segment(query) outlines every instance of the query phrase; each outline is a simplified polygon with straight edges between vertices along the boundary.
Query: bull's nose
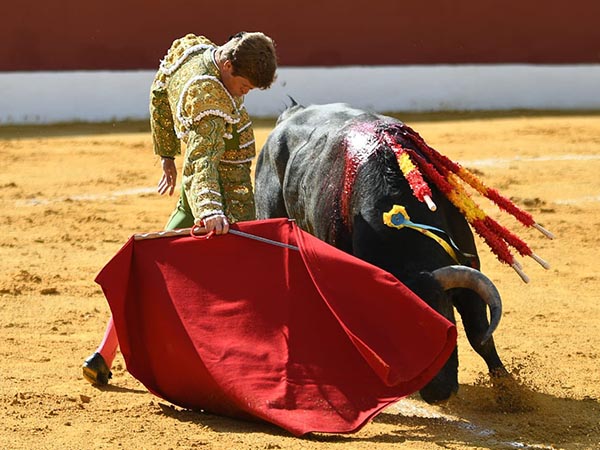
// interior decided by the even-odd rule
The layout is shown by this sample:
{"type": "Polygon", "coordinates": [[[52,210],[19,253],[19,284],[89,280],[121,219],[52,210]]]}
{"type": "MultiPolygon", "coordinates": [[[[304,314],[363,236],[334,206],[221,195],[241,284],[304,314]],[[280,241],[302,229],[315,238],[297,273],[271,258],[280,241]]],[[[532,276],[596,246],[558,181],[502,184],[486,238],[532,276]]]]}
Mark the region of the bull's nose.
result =
{"type": "Polygon", "coordinates": [[[434,399],[430,401],[425,400],[427,403],[436,406],[440,406],[445,404],[449,402],[452,398],[456,396],[457,392],[456,391],[452,391],[446,398],[438,399],[434,399]]]}
{"type": "Polygon", "coordinates": [[[423,400],[429,404],[434,405],[442,405],[446,403],[453,397],[457,394],[458,390],[458,385],[451,387],[451,389],[437,390],[425,388],[420,391],[420,395],[423,400]]]}

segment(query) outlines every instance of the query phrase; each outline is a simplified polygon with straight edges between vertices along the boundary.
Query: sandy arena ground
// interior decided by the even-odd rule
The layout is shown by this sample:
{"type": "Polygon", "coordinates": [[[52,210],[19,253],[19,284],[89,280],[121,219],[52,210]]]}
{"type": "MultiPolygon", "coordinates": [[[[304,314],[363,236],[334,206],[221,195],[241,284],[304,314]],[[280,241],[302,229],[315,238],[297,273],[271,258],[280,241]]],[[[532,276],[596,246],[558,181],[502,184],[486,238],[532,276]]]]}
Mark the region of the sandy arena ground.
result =
{"type": "MultiPolygon", "coordinates": [[[[525,239],[537,253],[553,265],[547,272],[530,259],[522,262],[532,282],[526,286],[511,269],[497,262],[484,245],[480,245],[484,271],[496,283],[503,297],[505,312],[495,338],[501,355],[520,382],[509,405],[498,404],[482,362],[469,347],[460,328],[460,393],[445,406],[430,407],[414,396],[395,404],[354,435],[312,435],[298,439],[273,426],[261,423],[248,423],[180,409],[152,395],[126,371],[121,355],[116,358],[111,386],[100,390],[82,380],[80,364],[98,345],[110,310],[93,278],[133,232],[161,230],[177,199],[153,193],[161,168],[152,153],[150,135],[146,123],[82,124],[41,127],[0,127],[0,358],[0,449],[186,449],[371,449],[376,448],[443,449],[589,449],[600,448],[600,176],[600,114],[515,113],[401,116],[435,148],[480,173],[484,180],[528,210],[558,238],[551,242],[536,231],[522,228],[484,202],[485,208],[525,239]]],[[[259,149],[274,122],[257,122],[257,139],[259,149]]]]}

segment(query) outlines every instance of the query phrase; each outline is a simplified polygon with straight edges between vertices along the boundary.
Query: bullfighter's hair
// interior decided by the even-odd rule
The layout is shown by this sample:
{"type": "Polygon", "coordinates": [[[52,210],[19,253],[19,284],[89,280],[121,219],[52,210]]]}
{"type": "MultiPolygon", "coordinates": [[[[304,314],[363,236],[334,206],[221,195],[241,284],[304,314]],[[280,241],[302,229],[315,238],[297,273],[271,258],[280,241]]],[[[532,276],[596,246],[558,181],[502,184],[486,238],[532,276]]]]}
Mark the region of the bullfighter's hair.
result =
{"type": "Polygon", "coordinates": [[[497,205],[500,209],[510,214],[526,227],[534,227],[551,239],[555,236],[536,223],[532,215],[516,206],[512,201],[500,194],[497,190],[487,187],[475,174],[443,155],[428,145],[417,132],[404,124],[392,124],[386,123],[383,127],[383,140],[395,153],[401,170],[417,199],[424,203],[432,194],[426,180],[434,184],[463,215],[500,261],[511,266],[525,282],[529,281],[527,276],[523,273],[521,265],[515,259],[510,249],[512,247],[521,255],[530,257],[548,270],[549,265],[532,251],[527,243],[492,218],[481,209],[466,190],[467,185],[497,205]],[[414,144],[418,151],[403,147],[398,141],[399,136],[414,144]]]}

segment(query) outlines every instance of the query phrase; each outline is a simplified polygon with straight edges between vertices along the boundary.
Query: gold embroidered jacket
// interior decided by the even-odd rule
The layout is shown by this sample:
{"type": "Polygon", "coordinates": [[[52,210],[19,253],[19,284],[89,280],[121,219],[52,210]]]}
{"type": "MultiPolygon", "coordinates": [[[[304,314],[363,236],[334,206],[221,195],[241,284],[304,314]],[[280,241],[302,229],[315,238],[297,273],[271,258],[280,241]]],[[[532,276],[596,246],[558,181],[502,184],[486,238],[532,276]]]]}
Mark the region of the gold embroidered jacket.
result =
{"type": "Polygon", "coordinates": [[[251,122],[243,103],[243,97],[232,97],[220,80],[220,75],[214,56],[217,47],[205,37],[190,34],[175,41],[162,61],[151,88],[150,111],[154,151],[157,155],[173,157],[181,153],[181,140],[187,145],[182,174],[182,195],[186,196],[194,219],[201,219],[217,214],[225,214],[231,222],[255,219],[254,201],[251,180],[251,162],[255,155],[254,135],[251,122]]]}

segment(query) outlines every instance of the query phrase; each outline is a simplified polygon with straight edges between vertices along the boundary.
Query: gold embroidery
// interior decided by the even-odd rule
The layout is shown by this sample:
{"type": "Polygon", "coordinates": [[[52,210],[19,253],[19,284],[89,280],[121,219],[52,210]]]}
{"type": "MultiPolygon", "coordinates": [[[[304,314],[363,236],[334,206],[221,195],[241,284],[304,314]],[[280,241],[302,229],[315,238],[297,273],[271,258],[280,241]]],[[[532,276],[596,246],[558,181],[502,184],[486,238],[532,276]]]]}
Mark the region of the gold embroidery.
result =
{"type": "Polygon", "coordinates": [[[253,192],[251,180],[251,160],[255,155],[254,136],[249,116],[243,105],[243,98],[232,97],[220,81],[220,75],[211,55],[216,47],[206,38],[190,34],[174,42],[162,62],[151,89],[150,110],[154,150],[156,154],[163,156],[174,156],[180,153],[180,139],[185,142],[187,148],[182,173],[182,187],[188,200],[190,211],[195,218],[203,218],[216,213],[225,213],[231,222],[255,219],[253,192]]]}

